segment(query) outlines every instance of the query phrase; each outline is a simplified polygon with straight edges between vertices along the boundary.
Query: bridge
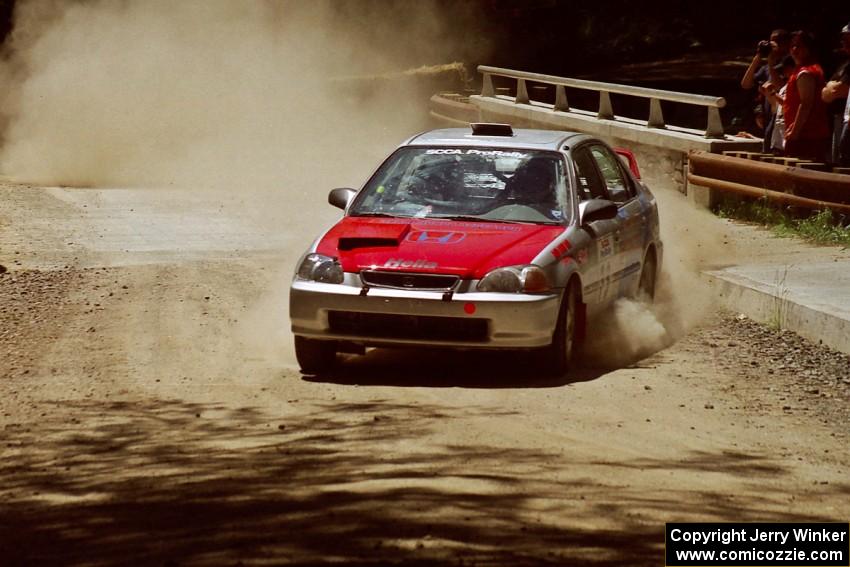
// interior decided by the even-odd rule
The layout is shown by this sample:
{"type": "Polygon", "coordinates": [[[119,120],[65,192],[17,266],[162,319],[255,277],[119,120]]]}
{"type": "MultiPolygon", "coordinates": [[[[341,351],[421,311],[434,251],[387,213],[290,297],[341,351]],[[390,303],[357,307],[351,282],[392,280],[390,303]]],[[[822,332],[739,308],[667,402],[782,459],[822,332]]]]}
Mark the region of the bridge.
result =
{"type": "Polygon", "coordinates": [[[631,148],[645,168],[667,183],[671,182],[698,206],[710,207],[716,204],[720,191],[762,197],[806,208],[830,207],[841,212],[850,212],[850,206],[839,203],[850,196],[850,176],[803,170],[788,164],[767,164],[735,157],[712,159],[703,156],[713,154],[729,154],[758,156],[762,145],[761,140],[726,133],[720,111],[727,104],[724,98],[548,75],[488,66],[479,66],[478,71],[482,76],[482,91],[474,95],[440,94],[431,98],[431,116],[447,124],[464,125],[472,121],[506,122],[514,126],[586,132],[601,137],[613,145],[631,148]],[[631,109],[646,108],[643,118],[616,113],[615,101],[631,109]],[[687,116],[691,125],[673,124],[665,117],[664,106],[678,117],[687,116]],[[703,112],[703,128],[693,128],[693,115],[703,112]],[[574,94],[579,94],[586,107],[580,109],[570,102],[574,94]],[[595,103],[587,108],[588,99],[595,103]]]}

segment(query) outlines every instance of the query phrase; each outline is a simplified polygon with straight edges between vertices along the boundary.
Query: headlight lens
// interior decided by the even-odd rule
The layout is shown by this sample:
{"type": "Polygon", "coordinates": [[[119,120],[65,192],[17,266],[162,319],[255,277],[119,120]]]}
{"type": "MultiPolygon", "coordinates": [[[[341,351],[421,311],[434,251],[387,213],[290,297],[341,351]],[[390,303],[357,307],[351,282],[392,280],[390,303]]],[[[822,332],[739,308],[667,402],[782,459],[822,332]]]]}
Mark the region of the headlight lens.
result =
{"type": "Polygon", "coordinates": [[[480,280],[477,287],[478,291],[487,292],[517,293],[522,292],[528,293],[549,291],[551,286],[545,273],[540,267],[533,265],[502,267],[493,270],[480,280]]]}
{"type": "Polygon", "coordinates": [[[331,257],[320,254],[313,253],[306,256],[299,267],[297,273],[298,278],[320,282],[338,284],[343,282],[344,276],[342,268],[339,262],[336,258],[331,257]]]}

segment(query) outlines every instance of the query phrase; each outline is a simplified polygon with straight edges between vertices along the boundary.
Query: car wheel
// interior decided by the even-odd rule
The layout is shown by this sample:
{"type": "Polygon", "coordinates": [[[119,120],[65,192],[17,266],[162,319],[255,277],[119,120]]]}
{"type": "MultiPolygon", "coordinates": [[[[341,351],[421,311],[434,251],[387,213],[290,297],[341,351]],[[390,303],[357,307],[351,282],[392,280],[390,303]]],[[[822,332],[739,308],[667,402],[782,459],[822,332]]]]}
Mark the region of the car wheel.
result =
{"type": "Polygon", "coordinates": [[[572,280],[565,291],[560,310],[558,323],[554,333],[552,343],[547,349],[547,369],[552,375],[561,376],[566,373],[574,359],[579,341],[580,332],[579,325],[580,320],[579,315],[580,305],[578,285],[572,280]]]}
{"type": "Polygon", "coordinates": [[[651,250],[646,257],[642,269],[639,284],[637,298],[640,301],[647,303],[653,303],[656,289],[656,262],[654,254],[651,250]]]}
{"type": "Polygon", "coordinates": [[[302,373],[315,375],[331,370],[336,364],[337,347],[335,342],[310,339],[300,336],[295,336],[295,348],[296,358],[299,364],[302,373]]]}

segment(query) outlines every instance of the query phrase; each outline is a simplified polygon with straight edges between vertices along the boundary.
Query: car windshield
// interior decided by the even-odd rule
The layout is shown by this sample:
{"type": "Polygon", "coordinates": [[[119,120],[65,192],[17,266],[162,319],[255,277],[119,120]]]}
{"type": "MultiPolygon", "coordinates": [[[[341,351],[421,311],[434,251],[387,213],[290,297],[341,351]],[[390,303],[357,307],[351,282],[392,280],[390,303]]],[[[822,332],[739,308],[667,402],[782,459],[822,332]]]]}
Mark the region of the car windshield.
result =
{"type": "Polygon", "coordinates": [[[390,156],[369,181],[349,209],[349,214],[355,216],[388,216],[422,218],[472,218],[486,221],[561,224],[569,220],[569,207],[563,158],[556,152],[521,149],[403,147],[390,156]]]}

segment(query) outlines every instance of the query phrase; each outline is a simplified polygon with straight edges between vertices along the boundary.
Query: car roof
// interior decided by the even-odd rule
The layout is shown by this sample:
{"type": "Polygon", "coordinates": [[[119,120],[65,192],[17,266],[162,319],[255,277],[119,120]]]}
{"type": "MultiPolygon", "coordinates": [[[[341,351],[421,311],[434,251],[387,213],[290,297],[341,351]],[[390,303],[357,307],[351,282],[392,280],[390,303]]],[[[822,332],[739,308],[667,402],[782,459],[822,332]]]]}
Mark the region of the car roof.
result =
{"type": "Polygon", "coordinates": [[[585,134],[573,132],[533,129],[513,129],[512,135],[475,135],[470,128],[450,128],[427,131],[417,135],[406,141],[402,146],[465,146],[548,150],[560,150],[569,142],[575,143],[579,141],[591,137],[585,134]]]}

